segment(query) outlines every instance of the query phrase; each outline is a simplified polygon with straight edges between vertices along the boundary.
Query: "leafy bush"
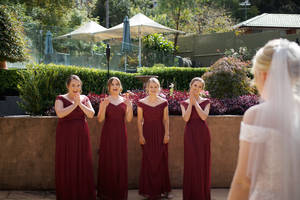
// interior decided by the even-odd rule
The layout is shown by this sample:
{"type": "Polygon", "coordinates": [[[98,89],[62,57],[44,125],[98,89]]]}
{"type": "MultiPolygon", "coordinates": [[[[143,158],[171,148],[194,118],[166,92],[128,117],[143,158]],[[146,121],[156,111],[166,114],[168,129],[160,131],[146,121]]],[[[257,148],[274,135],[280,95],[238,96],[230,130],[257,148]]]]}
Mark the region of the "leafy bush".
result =
{"type": "Polygon", "coordinates": [[[214,64],[210,67],[209,71],[204,74],[202,78],[204,79],[206,84],[205,87],[209,92],[212,98],[216,98],[220,99],[225,98],[230,98],[237,97],[243,95],[249,94],[254,90],[250,86],[250,80],[247,76],[247,63],[243,62],[237,58],[231,57],[225,57],[220,59],[214,64]]]}
{"type": "Polygon", "coordinates": [[[21,23],[17,17],[17,13],[14,13],[9,7],[4,5],[0,5],[0,57],[0,61],[6,61],[13,62],[24,61],[26,57],[25,54],[25,42],[23,32],[23,28],[21,23]]]}
{"type": "Polygon", "coordinates": [[[0,86],[1,84],[0,91],[0,96],[16,96],[20,93],[18,93],[17,85],[21,78],[18,73],[18,70],[16,69],[11,69],[7,70],[0,70],[0,86]]]}
{"type": "MultiPolygon", "coordinates": [[[[102,93],[106,93],[107,72],[104,70],[68,66],[68,67],[61,65],[61,66],[52,64],[48,65],[41,64],[39,65],[28,65],[26,70],[19,71],[19,75],[21,76],[21,80],[18,86],[20,96],[23,102],[20,106],[30,114],[39,115],[44,114],[44,112],[53,106],[55,99],[58,94],[62,94],[67,92],[65,83],[67,78],[72,74],[78,75],[81,79],[83,83],[82,89],[84,94],[88,94],[89,92],[102,93]]],[[[110,75],[119,77],[123,85],[123,90],[138,88],[142,88],[142,83],[135,78],[135,74],[127,74],[123,72],[111,72],[110,75]]]]}
{"type": "Polygon", "coordinates": [[[239,97],[220,99],[210,99],[211,106],[210,107],[210,115],[243,115],[246,110],[250,107],[259,103],[259,99],[258,96],[254,95],[244,95],[239,97]]]}
{"type": "MultiPolygon", "coordinates": [[[[258,96],[254,95],[245,95],[240,97],[223,99],[222,100],[216,99],[210,99],[210,115],[242,115],[250,107],[259,103],[258,96]]],[[[181,115],[180,102],[185,100],[189,97],[188,92],[174,91],[171,95],[170,90],[163,89],[160,95],[164,98],[166,98],[168,102],[169,114],[172,115],[181,115]]],[[[133,91],[130,91],[134,94],[130,96],[133,106],[133,110],[135,117],[137,114],[137,102],[141,99],[145,97],[146,95],[145,91],[141,90],[137,90],[133,91]]],[[[106,94],[102,94],[98,95],[93,93],[88,95],[88,96],[95,111],[95,115],[97,115],[99,109],[99,105],[102,99],[106,97],[106,94]]],[[[55,112],[54,107],[50,108],[45,114],[48,115],[56,115],[55,112]]]]}
{"type": "Polygon", "coordinates": [[[252,56],[247,47],[241,47],[237,50],[233,49],[226,49],[224,53],[226,57],[234,57],[239,59],[243,61],[250,61],[252,58],[252,56]]]}
{"type": "MultiPolygon", "coordinates": [[[[90,94],[89,97],[96,112],[98,111],[99,102],[106,92],[107,71],[103,70],[70,66],[56,65],[52,64],[46,65],[45,64],[35,65],[32,64],[27,66],[27,70],[18,70],[14,83],[15,85],[19,81],[18,88],[20,96],[23,100],[22,106],[29,114],[38,115],[46,114],[51,115],[55,114],[54,109],[48,109],[53,107],[56,96],[67,92],[65,82],[69,75],[74,74],[78,75],[82,79],[83,85],[83,94],[90,94]],[[95,94],[103,94],[99,96],[95,94]]],[[[162,88],[168,88],[171,83],[175,83],[175,90],[170,94],[170,90],[162,90],[162,95],[169,100],[169,111],[171,115],[180,115],[181,112],[179,102],[188,98],[187,91],[181,92],[177,90],[188,90],[190,80],[196,76],[200,76],[206,72],[207,68],[155,67],[151,68],[139,68],[139,73],[133,74],[112,71],[110,75],[119,77],[122,83],[124,90],[134,90],[138,88],[142,88],[142,83],[135,78],[136,75],[158,75],[161,82],[162,88]]],[[[217,103],[215,109],[219,109],[219,111],[213,111],[215,107],[212,107],[212,113],[221,113],[225,109],[226,113],[231,112],[228,108],[222,108],[228,103],[222,103],[222,107],[218,106],[220,104],[215,99],[211,99],[217,103]]],[[[132,98],[135,110],[136,108],[135,102],[146,95],[143,91],[135,91],[135,95],[132,98]]],[[[243,111],[233,111],[236,113],[242,113],[243,111]]],[[[12,85],[5,87],[16,87],[12,85]]],[[[236,109],[244,109],[243,105],[242,107],[236,109]]],[[[8,79],[13,76],[9,75],[8,79]]],[[[6,72],[13,71],[14,70],[9,70],[6,72]]],[[[243,103],[240,101],[239,105],[243,103]]],[[[233,108],[235,105],[231,105],[233,108]]],[[[1,84],[3,80],[1,79],[1,84]]]]}
{"type": "Polygon", "coordinates": [[[155,33],[147,36],[143,37],[143,42],[144,48],[153,50],[166,53],[173,54],[177,48],[178,47],[175,47],[173,42],[168,40],[164,38],[162,34],[155,33]]]}
{"type": "Polygon", "coordinates": [[[199,68],[179,67],[164,67],[164,65],[160,64],[156,65],[152,66],[154,67],[148,68],[146,67],[138,68],[138,73],[142,75],[157,75],[159,80],[160,80],[162,88],[168,88],[171,83],[175,84],[175,89],[178,90],[188,90],[189,88],[189,84],[192,79],[193,78],[197,76],[200,77],[207,71],[208,71],[208,68],[199,68]]]}
{"type": "Polygon", "coordinates": [[[147,36],[143,37],[143,66],[151,67],[152,66],[156,63],[168,63],[167,65],[173,65],[175,64],[171,61],[175,58],[173,56],[175,51],[177,51],[178,47],[175,47],[173,42],[166,39],[162,34],[155,33],[147,36]]]}

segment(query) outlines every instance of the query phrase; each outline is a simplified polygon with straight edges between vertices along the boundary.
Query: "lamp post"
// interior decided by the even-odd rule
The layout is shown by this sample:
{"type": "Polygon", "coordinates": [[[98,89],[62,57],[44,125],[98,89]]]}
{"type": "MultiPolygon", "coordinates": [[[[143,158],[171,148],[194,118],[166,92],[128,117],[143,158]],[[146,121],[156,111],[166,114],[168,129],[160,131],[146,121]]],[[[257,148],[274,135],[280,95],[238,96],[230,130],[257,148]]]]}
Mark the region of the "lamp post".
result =
{"type": "Polygon", "coordinates": [[[109,44],[107,44],[106,51],[107,66],[107,79],[109,79],[109,68],[110,54],[110,48],[109,44]]]}
{"type": "Polygon", "coordinates": [[[251,2],[250,4],[249,0],[246,0],[238,5],[246,7],[244,8],[245,10],[245,20],[247,20],[247,8],[248,10],[247,6],[251,6],[251,2]]]}

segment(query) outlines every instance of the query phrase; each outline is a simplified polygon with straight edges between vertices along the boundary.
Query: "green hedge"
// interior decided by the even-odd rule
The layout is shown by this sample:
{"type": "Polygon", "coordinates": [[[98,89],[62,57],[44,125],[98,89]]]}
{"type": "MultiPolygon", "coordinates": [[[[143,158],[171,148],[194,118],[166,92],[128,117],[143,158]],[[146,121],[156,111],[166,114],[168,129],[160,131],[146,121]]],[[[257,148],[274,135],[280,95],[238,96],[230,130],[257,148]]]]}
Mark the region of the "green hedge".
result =
{"type": "Polygon", "coordinates": [[[202,68],[179,67],[160,67],[163,65],[155,65],[154,67],[148,68],[146,67],[138,68],[138,73],[142,75],[157,75],[160,81],[163,88],[168,88],[171,83],[175,84],[175,89],[178,90],[188,90],[189,88],[189,84],[192,78],[197,77],[201,77],[209,68],[204,67],[202,68]]]}
{"type": "Polygon", "coordinates": [[[17,96],[19,93],[17,88],[17,84],[20,80],[21,78],[17,72],[20,70],[14,69],[10,69],[8,70],[0,70],[0,96],[17,96]]]}
{"type": "MultiPolygon", "coordinates": [[[[90,92],[99,94],[100,93],[106,92],[107,75],[107,71],[105,70],[94,69],[71,66],[56,65],[52,64],[46,65],[44,64],[36,65],[30,64],[32,65],[27,65],[27,69],[19,72],[21,79],[18,85],[18,89],[20,93],[20,96],[24,103],[23,102],[20,106],[30,114],[38,115],[43,113],[51,107],[53,106],[55,98],[58,94],[62,94],[67,92],[66,87],[66,80],[71,74],[75,74],[79,76],[83,82],[82,91],[83,94],[87,94],[90,92]]],[[[124,90],[131,89],[142,88],[142,83],[135,78],[135,74],[129,74],[122,72],[110,72],[110,76],[115,76],[119,77],[123,85],[124,90]]]]}
{"type": "MultiPolygon", "coordinates": [[[[76,74],[82,79],[83,85],[83,94],[87,94],[90,92],[99,94],[106,92],[107,71],[103,70],[71,66],[48,64],[28,64],[26,70],[0,70],[0,95],[18,95],[18,93],[25,103],[21,105],[28,113],[37,115],[42,114],[51,107],[53,106],[56,95],[65,93],[67,92],[65,83],[70,74],[76,74]]],[[[172,83],[174,83],[177,90],[187,90],[189,87],[189,83],[192,78],[197,76],[200,77],[209,69],[207,68],[168,67],[163,67],[163,65],[157,65],[148,69],[147,67],[138,68],[138,73],[128,73],[112,71],[110,72],[110,76],[115,76],[119,77],[122,83],[124,90],[141,89],[143,84],[134,77],[137,75],[157,75],[163,88],[167,88],[172,83]]]]}
{"type": "MultiPolygon", "coordinates": [[[[142,83],[138,81],[134,76],[139,75],[157,75],[162,83],[162,88],[168,88],[170,83],[174,83],[177,90],[187,90],[189,82],[193,77],[198,76],[202,76],[209,68],[199,68],[177,67],[161,67],[164,65],[156,65],[152,68],[144,67],[138,68],[138,73],[132,73],[134,74],[119,72],[111,71],[110,74],[118,77],[121,79],[124,89],[124,90],[142,88],[142,83]]],[[[57,70],[59,74],[55,76],[55,87],[59,93],[66,92],[65,83],[67,77],[71,74],[75,74],[79,75],[83,82],[83,93],[88,94],[86,93],[91,92],[100,93],[105,92],[105,87],[107,79],[107,71],[103,70],[84,68],[72,66],[56,65],[52,64],[46,65],[42,64],[38,65],[32,65],[32,64],[27,67],[34,67],[40,69],[48,69],[50,74],[52,70],[57,70]]],[[[20,73],[16,73],[19,71],[23,71],[25,70],[12,69],[7,70],[0,70],[0,95],[4,96],[17,95],[19,94],[17,87],[17,85],[20,80],[20,73]]]]}

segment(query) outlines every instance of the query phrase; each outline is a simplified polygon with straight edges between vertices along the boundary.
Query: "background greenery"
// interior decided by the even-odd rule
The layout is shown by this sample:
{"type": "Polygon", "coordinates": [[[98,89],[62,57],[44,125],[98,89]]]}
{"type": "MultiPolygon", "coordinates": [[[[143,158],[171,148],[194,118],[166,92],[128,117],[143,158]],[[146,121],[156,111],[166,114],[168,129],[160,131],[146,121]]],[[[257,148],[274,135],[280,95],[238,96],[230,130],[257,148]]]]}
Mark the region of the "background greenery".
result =
{"type": "Polygon", "coordinates": [[[23,27],[17,16],[17,12],[10,7],[9,6],[1,5],[0,3],[0,57],[0,61],[6,61],[13,62],[24,61],[26,57],[25,52],[25,43],[23,31],[23,27]]]}
{"type": "Polygon", "coordinates": [[[235,57],[225,57],[220,59],[210,67],[210,69],[203,76],[203,80],[204,78],[206,84],[205,87],[209,92],[211,97],[220,99],[238,97],[244,95],[250,94],[254,92],[253,88],[250,85],[250,80],[247,74],[247,69],[248,63],[244,62],[239,59],[235,57]]]}

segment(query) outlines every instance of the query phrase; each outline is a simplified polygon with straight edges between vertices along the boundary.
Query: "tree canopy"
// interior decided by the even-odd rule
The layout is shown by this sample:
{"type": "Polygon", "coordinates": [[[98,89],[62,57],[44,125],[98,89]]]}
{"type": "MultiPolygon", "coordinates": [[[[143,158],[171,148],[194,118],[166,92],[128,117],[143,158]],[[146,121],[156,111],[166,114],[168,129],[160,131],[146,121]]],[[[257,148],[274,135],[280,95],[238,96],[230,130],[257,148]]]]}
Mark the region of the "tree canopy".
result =
{"type": "Polygon", "coordinates": [[[0,57],[0,61],[6,61],[13,62],[24,61],[26,57],[25,54],[25,42],[24,38],[22,25],[18,19],[17,17],[17,13],[16,13],[9,9],[9,7],[2,5],[0,5],[0,57]]]}

